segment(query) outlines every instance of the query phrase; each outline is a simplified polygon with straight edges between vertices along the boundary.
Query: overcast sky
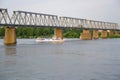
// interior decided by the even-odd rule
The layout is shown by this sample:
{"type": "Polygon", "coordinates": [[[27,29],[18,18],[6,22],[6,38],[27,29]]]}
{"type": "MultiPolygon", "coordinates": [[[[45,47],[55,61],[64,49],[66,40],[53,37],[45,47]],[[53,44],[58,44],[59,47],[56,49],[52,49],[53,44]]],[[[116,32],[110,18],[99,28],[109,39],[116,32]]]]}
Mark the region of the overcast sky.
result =
{"type": "Polygon", "coordinates": [[[120,0],[0,0],[0,8],[7,8],[9,12],[14,11],[21,10],[26,11],[30,11],[40,13],[52,14],[60,16],[74,17],[79,18],[95,20],[108,22],[112,22],[119,23],[120,25],[120,0]]]}

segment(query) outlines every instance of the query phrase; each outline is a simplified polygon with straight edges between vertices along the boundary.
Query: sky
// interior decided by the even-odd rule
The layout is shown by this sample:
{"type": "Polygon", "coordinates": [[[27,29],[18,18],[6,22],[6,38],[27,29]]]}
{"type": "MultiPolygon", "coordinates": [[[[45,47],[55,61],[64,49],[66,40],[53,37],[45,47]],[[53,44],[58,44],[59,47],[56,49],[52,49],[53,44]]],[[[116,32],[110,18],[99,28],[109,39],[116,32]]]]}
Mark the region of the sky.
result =
{"type": "Polygon", "coordinates": [[[21,10],[22,11],[27,11],[40,13],[51,14],[61,16],[72,17],[85,19],[101,21],[110,22],[112,22],[120,24],[120,0],[0,0],[0,8],[7,8],[10,14],[13,11],[21,10]]]}

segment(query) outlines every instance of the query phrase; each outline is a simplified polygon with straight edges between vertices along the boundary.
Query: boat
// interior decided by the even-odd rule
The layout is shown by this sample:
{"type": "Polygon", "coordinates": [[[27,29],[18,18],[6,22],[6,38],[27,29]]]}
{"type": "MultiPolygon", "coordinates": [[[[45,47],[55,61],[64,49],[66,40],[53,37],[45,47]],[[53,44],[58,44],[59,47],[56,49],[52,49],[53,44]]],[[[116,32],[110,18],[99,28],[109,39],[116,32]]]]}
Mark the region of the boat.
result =
{"type": "Polygon", "coordinates": [[[49,38],[38,38],[37,37],[36,42],[64,42],[64,40],[63,39],[59,39],[49,38]]]}

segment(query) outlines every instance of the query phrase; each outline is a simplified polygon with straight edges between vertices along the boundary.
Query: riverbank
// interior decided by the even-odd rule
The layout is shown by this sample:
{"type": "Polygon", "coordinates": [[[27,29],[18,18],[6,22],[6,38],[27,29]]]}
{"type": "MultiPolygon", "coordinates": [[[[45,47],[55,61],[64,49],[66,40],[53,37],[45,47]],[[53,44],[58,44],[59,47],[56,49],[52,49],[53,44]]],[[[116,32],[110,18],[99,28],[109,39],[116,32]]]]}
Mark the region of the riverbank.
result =
{"type": "Polygon", "coordinates": [[[115,35],[113,36],[109,36],[106,38],[120,38],[120,35],[115,35]]]}

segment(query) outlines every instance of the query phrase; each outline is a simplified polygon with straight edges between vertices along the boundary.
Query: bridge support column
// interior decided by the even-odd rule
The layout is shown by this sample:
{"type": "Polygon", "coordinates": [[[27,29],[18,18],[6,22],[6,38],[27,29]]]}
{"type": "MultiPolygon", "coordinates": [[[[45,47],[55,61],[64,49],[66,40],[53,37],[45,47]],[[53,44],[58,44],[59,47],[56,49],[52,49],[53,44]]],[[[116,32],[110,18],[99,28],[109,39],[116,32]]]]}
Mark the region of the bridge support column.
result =
{"type": "Polygon", "coordinates": [[[109,36],[113,36],[114,32],[113,34],[113,30],[109,30],[109,36]]]}
{"type": "Polygon", "coordinates": [[[62,32],[63,31],[59,28],[55,28],[54,31],[54,38],[57,39],[63,39],[62,32]]]}
{"type": "Polygon", "coordinates": [[[93,30],[93,39],[98,39],[99,38],[98,31],[99,30],[93,30]]]}
{"type": "Polygon", "coordinates": [[[115,31],[115,35],[118,36],[119,35],[119,31],[115,31]]]}
{"type": "Polygon", "coordinates": [[[101,38],[107,38],[107,30],[102,30],[101,34],[101,38]]]}
{"type": "Polygon", "coordinates": [[[83,30],[83,31],[80,36],[80,39],[83,40],[91,40],[92,39],[91,36],[90,30],[83,30]]]}
{"type": "Polygon", "coordinates": [[[13,27],[7,27],[6,26],[5,31],[4,44],[7,45],[11,45],[16,44],[16,29],[13,27]]]}

